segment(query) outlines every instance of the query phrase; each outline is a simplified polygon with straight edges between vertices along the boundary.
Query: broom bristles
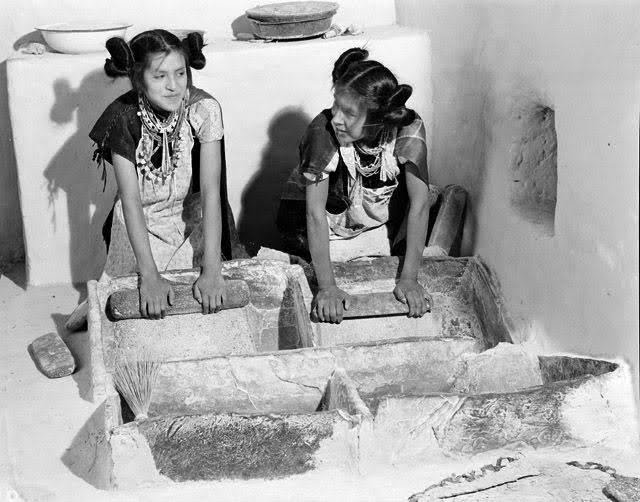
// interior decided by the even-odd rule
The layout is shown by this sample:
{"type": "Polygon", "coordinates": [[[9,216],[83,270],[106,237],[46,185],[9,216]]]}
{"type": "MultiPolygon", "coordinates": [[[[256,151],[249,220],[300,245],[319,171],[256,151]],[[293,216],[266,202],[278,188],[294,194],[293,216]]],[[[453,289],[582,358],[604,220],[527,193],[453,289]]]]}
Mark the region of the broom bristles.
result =
{"type": "Polygon", "coordinates": [[[138,346],[132,351],[122,355],[116,359],[114,373],[114,383],[118,391],[126,401],[135,416],[136,420],[148,418],[148,412],[154,387],[156,383],[162,361],[146,346],[138,346]]]}

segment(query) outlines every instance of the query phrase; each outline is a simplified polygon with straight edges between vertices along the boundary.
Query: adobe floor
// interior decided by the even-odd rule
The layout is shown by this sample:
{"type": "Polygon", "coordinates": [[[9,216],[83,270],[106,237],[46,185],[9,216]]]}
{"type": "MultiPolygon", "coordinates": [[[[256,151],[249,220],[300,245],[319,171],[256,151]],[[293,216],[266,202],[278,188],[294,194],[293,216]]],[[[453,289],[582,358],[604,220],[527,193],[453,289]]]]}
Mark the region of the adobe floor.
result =
{"type": "MultiPolygon", "coordinates": [[[[107,492],[98,490],[73,474],[70,456],[65,455],[78,432],[97,406],[86,399],[88,389],[86,332],[65,335],[61,327],[78,300],[79,292],[70,285],[62,285],[24,289],[24,266],[18,266],[0,275],[0,321],[4,342],[0,355],[0,366],[3,370],[0,405],[0,500],[19,501],[187,501],[191,500],[332,501],[402,501],[455,472],[461,473],[495,461],[499,454],[495,452],[463,462],[444,461],[434,466],[397,469],[393,472],[354,475],[343,472],[315,472],[282,480],[260,481],[195,482],[152,487],[135,491],[107,492]],[[76,357],[78,368],[73,376],[53,380],[47,379],[36,369],[27,350],[29,343],[40,335],[58,330],[76,357]]],[[[640,475],[640,462],[633,454],[621,455],[616,452],[582,450],[549,456],[549,452],[527,452],[527,458],[547,462],[577,460],[584,461],[593,460],[612,465],[626,475],[640,475]]]]}

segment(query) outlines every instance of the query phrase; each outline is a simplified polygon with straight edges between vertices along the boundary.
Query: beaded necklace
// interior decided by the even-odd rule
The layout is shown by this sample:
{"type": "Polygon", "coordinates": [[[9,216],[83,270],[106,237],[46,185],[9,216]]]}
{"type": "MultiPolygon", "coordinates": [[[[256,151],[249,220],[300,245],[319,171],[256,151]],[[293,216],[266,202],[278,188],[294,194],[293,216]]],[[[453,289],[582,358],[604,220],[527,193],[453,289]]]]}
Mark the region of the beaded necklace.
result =
{"type": "Polygon", "coordinates": [[[184,153],[184,140],[181,131],[186,114],[186,104],[189,98],[189,94],[187,90],[178,110],[171,112],[167,118],[163,119],[156,114],[144,94],[140,93],[138,97],[139,108],[137,115],[141,118],[142,128],[141,148],[136,152],[136,164],[141,174],[148,180],[159,179],[164,183],[166,179],[171,177],[181,158],[184,153]],[[160,166],[154,166],[150,158],[162,147],[162,158],[160,166]]]}
{"type": "Polygon", "coordinates": [[[377,173],[381,168],[384,149],[388,139],[388,132],[386,131],[381,134],[380,142],[375,147],[368,147],[365,145],[354,141],[355,151],[354,159],[356,168],[361,175],[365,177],[369,177],[377,173]],[[362,155],[375,158],[372,162],[365,165],[362,164],[362,155]]]}

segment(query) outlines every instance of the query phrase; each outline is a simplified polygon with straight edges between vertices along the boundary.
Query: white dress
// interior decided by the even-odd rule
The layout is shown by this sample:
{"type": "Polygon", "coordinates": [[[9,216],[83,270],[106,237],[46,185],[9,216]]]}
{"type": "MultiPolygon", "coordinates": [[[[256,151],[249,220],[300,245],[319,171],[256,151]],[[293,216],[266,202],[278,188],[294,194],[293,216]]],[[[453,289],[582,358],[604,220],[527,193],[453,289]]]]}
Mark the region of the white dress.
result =
{"type": "MultiPolygon", "coordinates": [[[[164,181],[153,180],[141,173],[138,165],[138,181],[144,217],[153,258],[159,271],[198,267],[202,257],[202,214],[199,193],[192,193],[192,151],[194,144],[194,136],[202,143],[221,140],[223,136],[223,127],[220,106],[215,99],[208,97],[199,100],[187,106],[185,119],[182,124],[180,133],[186,144],[183,150],[190,153],[181,156],[171,178],[164,181]]],[[[137,268],[136,258],[127,233],[122,205],[122,201],[118,198],[115,203],[111,233],[111,240],[103,275],[111,277],[136,273],[137,268]]],[[[143,157],[145,148],[150,148],[142,137],[136,149],[136,159],[143,157]]]]}

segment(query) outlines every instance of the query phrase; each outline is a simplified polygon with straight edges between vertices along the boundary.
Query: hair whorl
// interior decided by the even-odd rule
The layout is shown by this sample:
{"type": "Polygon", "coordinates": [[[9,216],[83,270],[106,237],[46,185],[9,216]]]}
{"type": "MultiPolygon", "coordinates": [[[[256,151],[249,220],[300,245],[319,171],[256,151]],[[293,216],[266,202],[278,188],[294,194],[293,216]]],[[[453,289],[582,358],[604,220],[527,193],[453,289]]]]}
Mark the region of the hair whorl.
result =
{"type": "Polygon", "coordinates": [[[391,109],[404,106],[406,102],[412,94],[412,87],[406,84],[399,84],[396,89],[389,99],[389,108],[391,109]]]}
{"type": "Polygon", "coordinates": [[[204,47],[204,40],[201,34],[197,32],[193,32],[188,34],[186,38],[182,42],[188,61],[189,65],[193,68],[197,70],[203,69],[206,63],[206,59],[201,49],[204,47]]]}
{"type": "Polygon", "coordinates": [[[392,126],[402,126],[407,125],[415,119],[415,112],[404,105],[413,92],[411,86],[404,84],[399,84],[394,74],[384,65],[377,61],[368,59],[368,50],[360,48],[353,48],[342,53],[335,63],[332,75],[334,88],[338,92],[350,92],[360,97],[367,107],[367,124],[381,124],[392,126]]]}
{"type": "Polygon", "coordinates": [[[368,57],[369,54],[367,50],[363,48],[351,48],[341,54],[335,63],[332,73],[332,80],[334,84],[341,79],[352,64],[365,61],[368,57]]]}
{"type": "Polygon", "coordinates": [[[407,109],[405,105],[406,102],[412,94],[412,87],[406,84],[400,84],[389,98],[383,120],[386,122],[404,126],[412,122],[415,118],[415,113],[412,109],[407,109]]]}
{"type": "Polygon", "coordinates": [[[178,52],[185,59],[188,85],[192,85],[191,68],[200,69],[204,67],[206,61],[202,51],[204,43],[201,33],[190,33],[185,40],[181,41],[175,34],[163,29],[155,29],[142,32],[133,37],[129,43],[120,38],[115,37],[108,40],[106,46],[111,55],[105,62],[104,70],[106,74],[112,77],[124,76],[126,75],[130,78],[133,88],[139,92],[144,91],[144,72],[150,61],[150,57],[156,54],[168,55],[172,52],[178,52]]]}
{"type": "Polygon", "coordinates": [[[113,37],[106,41],[106,47],[112,58],[106,58],[104,68],[106,74],[111,77],[126,76],[130,74],[134,64],[134,58],[130,47],[125,40],[119,37],[113,37]]]}

